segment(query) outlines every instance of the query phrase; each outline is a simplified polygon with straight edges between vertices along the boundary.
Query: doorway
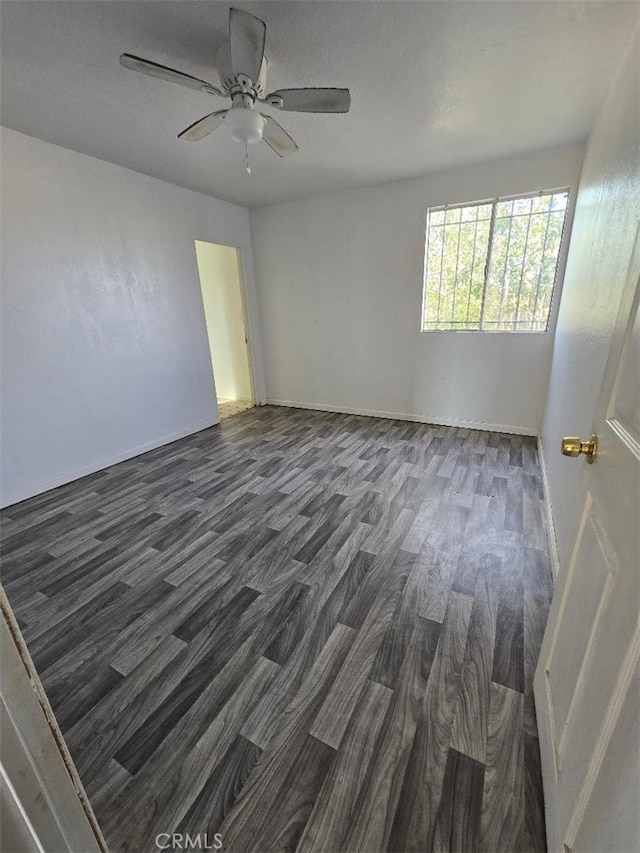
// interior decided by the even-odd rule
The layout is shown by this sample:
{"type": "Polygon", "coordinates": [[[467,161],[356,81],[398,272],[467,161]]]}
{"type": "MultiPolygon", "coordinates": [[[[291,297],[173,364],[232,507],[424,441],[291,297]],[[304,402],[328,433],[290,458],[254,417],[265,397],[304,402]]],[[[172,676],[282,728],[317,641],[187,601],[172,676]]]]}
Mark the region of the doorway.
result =
{"type": "Polygon", "coordinates": [[[219,415],[221,419],[230,417],[255,406],[255,400],[242,271],[241,251],[235,247],[196,240],[195,246],[216,394],[219,415]]]}

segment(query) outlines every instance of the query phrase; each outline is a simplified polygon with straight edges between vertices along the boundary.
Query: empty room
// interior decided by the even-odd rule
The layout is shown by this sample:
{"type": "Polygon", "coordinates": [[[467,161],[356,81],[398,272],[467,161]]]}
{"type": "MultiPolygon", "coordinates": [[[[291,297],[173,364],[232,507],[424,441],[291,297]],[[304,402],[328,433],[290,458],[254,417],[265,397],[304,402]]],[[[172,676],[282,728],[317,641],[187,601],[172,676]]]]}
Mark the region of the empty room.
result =
{"type": "Polygon", "coordinates": [[[1,144],[0,440],[1,624],[0,847],[4,853],[213,850],[231,853],[631,853],[640,847],[640,3],[628,0],[151,0],[0,0],[1,144]]]}

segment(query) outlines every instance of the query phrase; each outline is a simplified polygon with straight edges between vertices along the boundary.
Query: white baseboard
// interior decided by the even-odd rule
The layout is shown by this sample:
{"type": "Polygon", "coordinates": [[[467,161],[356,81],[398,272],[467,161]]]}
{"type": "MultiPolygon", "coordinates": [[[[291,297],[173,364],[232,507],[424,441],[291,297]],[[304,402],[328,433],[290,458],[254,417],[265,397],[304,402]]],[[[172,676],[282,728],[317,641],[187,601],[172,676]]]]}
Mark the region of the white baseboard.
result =
{"type": "Polygon", "coordinates": [[[538,437],[538,452],[542,478],[548,535],[549,551],[554,579],[554,582],[557,579],[560,567],[558,546],[554,520],[553,507],[549,484],[543,444],[540,434],[538,437]]]}
{"type": "Polygon", "coordinates": [[[3,497],[0,503],[2,509],[94,473],[121,462],[143,454],[158,447],[166,445],[210,427],[219,423],[220,418],[216,417],[191,426],[168,436],[163,437],[103,459],[58,475],[3,497]]]}
{"type": "Polygon", "coordinates": [[[375,410],[333,405],[304,403],[292,401],[267,398],[267,404],[271,405],[329,412],[360,415],[372,417],[400,420],[443,426],[447,426],[529,436],[537,436],[538,432],[537,428],[531,427],[508,425],[460,419],[454,419],[404,413],[375,410]]]}

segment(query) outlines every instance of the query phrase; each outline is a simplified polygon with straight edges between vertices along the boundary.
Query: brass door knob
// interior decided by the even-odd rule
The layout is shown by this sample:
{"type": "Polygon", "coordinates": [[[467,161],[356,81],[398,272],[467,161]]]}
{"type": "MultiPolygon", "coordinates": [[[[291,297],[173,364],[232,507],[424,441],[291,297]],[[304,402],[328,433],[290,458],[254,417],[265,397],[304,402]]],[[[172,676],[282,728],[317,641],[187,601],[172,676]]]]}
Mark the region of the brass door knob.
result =
{"type": "Polygon", "coordinates": [[[595,461],[598,451],[597,435],[593,434],[588,442],[583,441],[578,437],[563,437],[561,450],[562,454],[571,457],[577,457],[584,453],[586,460],[590,465],[595,461]]]}

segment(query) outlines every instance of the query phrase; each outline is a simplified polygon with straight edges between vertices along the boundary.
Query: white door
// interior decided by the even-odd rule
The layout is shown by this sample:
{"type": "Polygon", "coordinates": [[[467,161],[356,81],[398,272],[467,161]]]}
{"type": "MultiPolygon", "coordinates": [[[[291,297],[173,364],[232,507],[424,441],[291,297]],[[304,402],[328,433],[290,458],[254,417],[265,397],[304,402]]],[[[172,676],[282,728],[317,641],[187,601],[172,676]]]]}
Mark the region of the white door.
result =
{"type": "Polygon", "coordinates": [[[2,668],[0,683],[0,849],[4,851],[74,853],[106,853],[107,848],[80,781],[3,589],[0,584],[0,657],[2,668]]]}
{"type": "Polygon", "coordinates": [[[569,565],[558,580],[534,683],[542,757],[549,850],[564,853],[581,851],[630,853],[640,849],[640,692],[638,663],[640,650],[640,312],[640,231],[630,265],[593,428],[600,444],[594,464],[584,464],[585,455],[572,460],[584,467],[580,520],[569,565]]]}

